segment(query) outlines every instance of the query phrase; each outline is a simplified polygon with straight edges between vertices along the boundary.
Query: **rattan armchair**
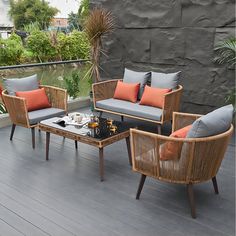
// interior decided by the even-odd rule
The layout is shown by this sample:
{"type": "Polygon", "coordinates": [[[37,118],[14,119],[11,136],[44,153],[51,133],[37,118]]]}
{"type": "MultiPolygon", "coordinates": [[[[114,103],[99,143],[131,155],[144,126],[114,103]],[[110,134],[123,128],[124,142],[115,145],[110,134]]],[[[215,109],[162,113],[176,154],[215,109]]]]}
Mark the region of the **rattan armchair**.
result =
{"type": "MultiPolygon", "coordinates": [[[[26,99],[15,96],[9,95],[5,89],[2,93],[2,98],[6,107],[8,113],[12,122],[12,127],[10,137],[10,141],[11,139],[12,141],[16,125],[17,126],[22,126],[26,128],[30,128],[31,129],[32,137],[32,147],[35,148],[35,127],[39,126],[38,125],[38,121],[37,123],[31,122],[29,117],[29,113],[27,110],[26,103],[26,99]]],[[[40,88],[44,88],[47,95],[52,108],[57,108],[64,111],[65,114],[67,111],[67,92],[66,90],[51,86],[40,86],[40,88]]]]}
{"type": "Polygon", "coordinates": [[[166,94],[164,98],[164,105],[162,115],[162,117],[160,121],[150,119],[142,117],[116,112],[109,110],[99,108],[96,104],[99,101],[107,99],[112,98],[114,94],[118,80],[108,80],[106,81],[105,81],[93,84],[93,93],[94,109],[102,113],[103,112],[105,112],[115,114],[121,116],[123,121],[123,117],[127,117],[146,121],[158,124],[158,132],[160,135],[161,131],[161,125],[169,121],[171,121],[172,117],[172,113],[175,111],[179,111],[180,101],[183,90],[183,87],[179,84],[178,88],[166,94]]]}
{"type": "MultiPolygon", "coordinates": [[[[193,185],[199,183],[212,180],[214,188],[216,194],[218,194],[218,190],[216,176],[222,161],[233,130],[232,124],[229,130],[221,134],[204,138],[189,138],[183,139],[164,136],[138,130],[134,129],[131,129],[131,145],[133,170],[142,174],[137,193],[136,199],[139,199],[146,177],[149,176],[165,182],[180,184],[186,184],[188,196],[190,203],[192,217],[196,218],[195,207],[193,189],[193,185]],[[176,145],[182,145],[182,149],[178,156],[175,160],[164,161],[160,160],[159,150],[160,146],[167,142],[172,142],[176,145]]],[[[199,116],[194,114],[177,113],[173,113],[172,132],[193,123],[199,116]]]]}

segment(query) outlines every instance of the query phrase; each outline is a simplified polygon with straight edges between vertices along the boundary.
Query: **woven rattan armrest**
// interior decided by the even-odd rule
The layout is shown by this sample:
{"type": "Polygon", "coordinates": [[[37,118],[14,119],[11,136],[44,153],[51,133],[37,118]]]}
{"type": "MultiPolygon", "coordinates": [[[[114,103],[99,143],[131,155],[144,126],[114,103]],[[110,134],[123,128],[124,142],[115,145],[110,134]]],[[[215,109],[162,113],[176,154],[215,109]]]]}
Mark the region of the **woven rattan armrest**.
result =
{"type": "Polygon", "coordinates": [[[41,85],[40,87],[45,89],[45,91],[48,97],[49,101],[53,108],[56,108],[61,109],[67,111],[67,91],[65,89],[57,88],[57,87],[41,85]]]}
{"type": "Polygon", "coordinates": [[[93,84],[92,88],[94,99],[94,104],[96,108],[96,102],[102,100],[108,99],[113,97],[114,93],[118,80],[117,79],[115,80],[109,80],[93,84]]]}
{"type": "Polygon", "coordinates": [[[191,124],[197,119],[202,116],[199,114],[182,113],[180,112],[173,112],[173,116],[172,131],[173,132],[186,126],[191,124]]]}
{"type": "Polygon", "coordinates": [[[179,110],[180,101],[183,90],[183,88],[180,84],[177,89],[170,92],[166,94],[165,93],[164,99],[164,103],[163,110],[164,110],[162,118],[163,119],[163,123],[172,119],[172,113],[179,110]]]}
{"type": "Polygon", "coordinates": [[[17,125],[21,125],[25,127],[30,127],[26,102],[25,98],[21,98],[16,96],[8,95],[6,90],[4,90],[2,94],[2,97],[8,113],[9,113],[12,123],[17,125]]]}

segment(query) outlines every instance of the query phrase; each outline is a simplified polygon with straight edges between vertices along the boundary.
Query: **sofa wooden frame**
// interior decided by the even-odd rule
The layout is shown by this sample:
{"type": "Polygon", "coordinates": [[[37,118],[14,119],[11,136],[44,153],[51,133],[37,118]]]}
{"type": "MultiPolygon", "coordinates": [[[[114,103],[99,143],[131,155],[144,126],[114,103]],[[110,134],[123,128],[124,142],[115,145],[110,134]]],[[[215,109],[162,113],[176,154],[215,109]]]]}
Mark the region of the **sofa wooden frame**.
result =
{"type": "Polygon", "coordinates": [[[96,106],[96,102],[103,100],[108,99],[113,97],[116,86],[119,79],[115,79],[117,80],[109,80],[93,84],[92,88],[93,94],[94,109],[100,112],[105,112],[121,116],[123,121],[123,117],[127,117],[137,119],[154,123],[158,124],[158,133],[161,134],[161,125],[162,125],[166,122],[171,121],[172,117],[172,113],[179,110],[181,96],[183,91],[183,88],[180,84],[177,89],[170,92],[165,95],[164,100],[164,104],[162,117],[161,121],[158,121],[146,118],[121,113],[99,108],[96,106]]]}

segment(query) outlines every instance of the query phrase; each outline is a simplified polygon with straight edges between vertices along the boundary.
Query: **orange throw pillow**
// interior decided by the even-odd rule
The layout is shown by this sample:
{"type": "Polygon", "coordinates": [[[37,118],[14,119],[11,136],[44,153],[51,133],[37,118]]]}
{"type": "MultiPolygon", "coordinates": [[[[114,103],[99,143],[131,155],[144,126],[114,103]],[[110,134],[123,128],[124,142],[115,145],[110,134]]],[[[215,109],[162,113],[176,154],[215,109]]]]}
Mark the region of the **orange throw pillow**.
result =
{"type": "Polygon", "coordinates": [[[140,105],[146,105],[161,108],[163,108],[164,102],[164,95],[172,90],[173,89],[169,89],[155,88],[151,87],[146,85],[140,103],[140,105]]]}
{"type": "MultiPolygon", "coordinates": [[[[176,142],[168,141],[160,146],[160,150],[159,152],[160,156],[160,160],[164,161],[167,160],[174,160],[178,158],[180,154],[182,147],[182,143],[180,142],[176,142]]],[[[188,133],[192,126],[193,125],[189,125],[172,133],[170,136],[170,137],[181,138],[186,138],[187,134],[188,133]]]]}
{"type": "Polygon", "coordinates": [[[38,89],[30,91],[20,91],[16,92],[16,96],[21,97],[26,99],[26,103],[28,111],[32,111],[46,108],[50,108],[51,106],[50,104],[44,88],[40,88],[42,89],[38,89]]]}
{"type": "Polygon", "coordinates": [[[137,101],[138,91],[139,93],[140,84],[138,83],[125,83],[121,81],[118,81],[117,84],[113,98],[118,99],[130,101],[134,103],[137,101]]]}

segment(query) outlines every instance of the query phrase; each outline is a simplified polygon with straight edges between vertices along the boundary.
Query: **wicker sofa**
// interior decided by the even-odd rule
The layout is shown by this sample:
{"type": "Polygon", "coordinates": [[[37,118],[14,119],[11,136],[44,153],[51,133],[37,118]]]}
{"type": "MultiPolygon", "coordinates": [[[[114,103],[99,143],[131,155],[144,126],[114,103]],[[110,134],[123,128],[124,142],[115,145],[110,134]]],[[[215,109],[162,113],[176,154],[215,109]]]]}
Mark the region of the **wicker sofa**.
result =
{"type": "Polygon", "coordinates": [[[180,85],[174,90],[166,94],[164,98],[164,105],[163,109],[151,106],[139,105],[139,102],[135,103],[130,102],[113,98],[114,93],[118,80],[109,80],[93,84],[92,91],[93,89],[94,107],[97,111],[110,113],[114,114],[119,115],[123,118],[124,117],[128,117],[155,123],[158,125],[158,133],[161,134],[161,125],[171,120],[172,118],[172,113],[179,110],[180,100],[182,93],[183,87],[180,85]]]}

